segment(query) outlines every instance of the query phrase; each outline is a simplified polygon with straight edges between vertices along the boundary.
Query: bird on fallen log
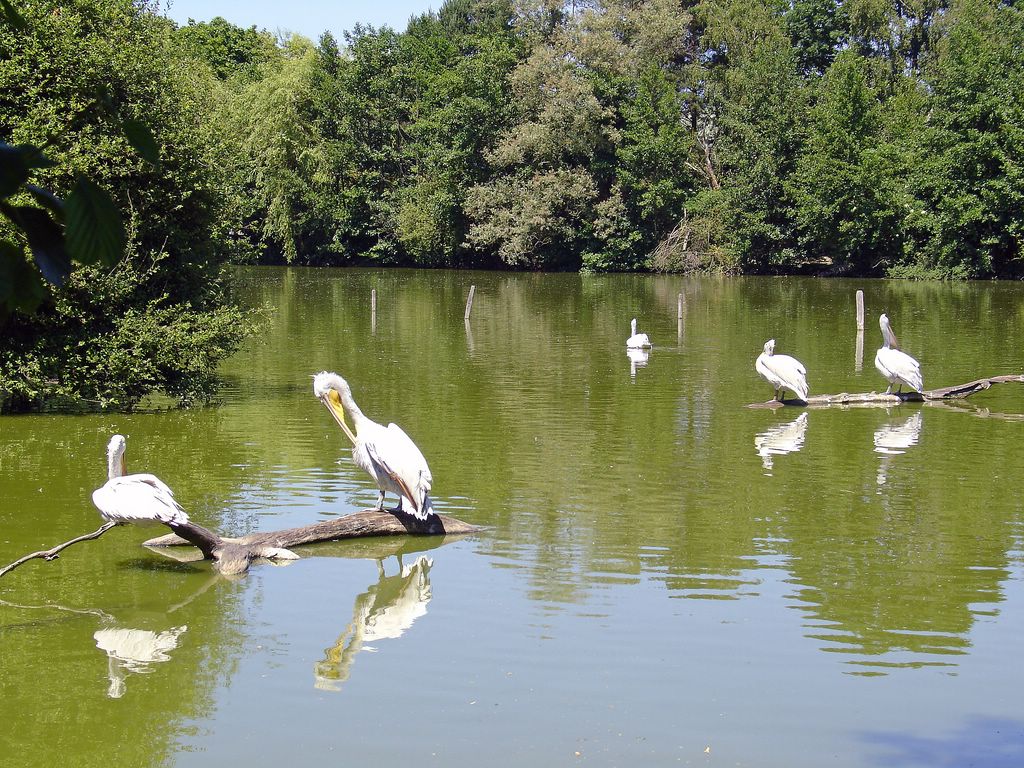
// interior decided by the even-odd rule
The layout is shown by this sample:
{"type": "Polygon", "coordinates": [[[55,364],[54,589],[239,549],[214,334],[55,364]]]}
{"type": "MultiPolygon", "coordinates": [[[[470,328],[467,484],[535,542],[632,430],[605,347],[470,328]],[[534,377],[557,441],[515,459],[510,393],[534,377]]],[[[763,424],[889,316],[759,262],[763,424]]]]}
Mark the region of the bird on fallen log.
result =
{"type": "Polygon", "coordinates": [[[901,393],[904,384],[918,392],[923,392],[923,379],[919,362],[908,354],[899,349],[898,342],[887,316],[884,312],[879,319],[879,323],[883,338],[883,346],[877,350],[875,361],[875,367],[888,382],[886,394],[891,394],[893,385],[898,384],[898,393],[901,393]]]}
{"type": "Polygon", "coordinates": [[[652,345],[646,333],[637,333],[637,321],[634,317],[631,321],[631,334],[626,343],[627,348],[634,349],[652,348],[652,345]]]}
{"type": "Polygon", "coordinates": [[[109,440],[107,451],[108,481],[92,494],[92,500],[105,520],[119,524],[131,524],[143,526],[163,525],[184,525],[189,522],[188,515],[174,498],[172,490],[155,475],[142,473],[127,475],[125,462],[126,438],[118,433],[109,440]]]}
{"type": "Polygon", "coordinates": [[[353,458],[356,464],[372,476],[379,490],[376,509],[383,510],[386,492],[400,496],[398,506],[391,511],[408,513],[423,521],[434,513],[429,494],[432,483],[432,477],[425,458],[411,438],[397,424],[391,423],[386,427],[365,416],[354,400],[349,384],[339,374],[324,371],[314,376],[313,393],[329,411],[353,445],[353,458]],[[351,419],[354,430],[347,424],[346,415],[351,419]]]}
{"type": "Polygon", "coordinates": [[[770,338],[764,345],[762,354],[758,356],[754,369],[774,387],[774,400],[782,402],[785,391],[789,390],[799,399],[806,402],[809,390],[806,375],[806,369],[800,361],[788,355],[774,354],[775,340],[770,338]]]}

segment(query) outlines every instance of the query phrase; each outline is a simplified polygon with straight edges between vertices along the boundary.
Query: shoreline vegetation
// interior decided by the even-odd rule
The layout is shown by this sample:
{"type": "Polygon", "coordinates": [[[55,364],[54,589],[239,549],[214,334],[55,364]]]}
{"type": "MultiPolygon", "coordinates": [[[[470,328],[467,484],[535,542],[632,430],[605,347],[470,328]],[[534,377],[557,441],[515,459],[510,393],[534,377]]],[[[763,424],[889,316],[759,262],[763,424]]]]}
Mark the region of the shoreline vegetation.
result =
{"type": "MultiPolygon", "coordinates": [[[[256,321],[233,302],[225,269],[232,264],[357,265],[608,272],[641,271],[959,279],[1024,278],[1024,9],[994,0],[927,0],[919,5],[861,0],[642,0],[445,0],[438,10],[413,17],[404,31],[358,26],[339,39],[327,33],[315,41],[236,26],[222,19],[179,26],[163,16],[157,0],[36,0],[14,4],[25,28],[0,22],[0,142],[44,148],[48,163],[31,168],[30,184],[64,198],[83,175],[107,192],[125,220],[125,254],[113,265],[77,264],[59,288],[40,282],[30,252],[39,248],[7,215],[0,222],[0,363],[0,411],[130,409],[154,391],[184,404],[207,401],[216,392],[216,367],[251,333],[256,321]],[[145,163],[102,105],[112,103],[127,121],[142,121],[153,133],[160,163],[145,163]],[[30,294],[37,309],[16,308],[18,296],[30,294]]],[[[3,195],[12,206],[47,205],[46,195],[12,185],[5,168],[3,195]]]]}

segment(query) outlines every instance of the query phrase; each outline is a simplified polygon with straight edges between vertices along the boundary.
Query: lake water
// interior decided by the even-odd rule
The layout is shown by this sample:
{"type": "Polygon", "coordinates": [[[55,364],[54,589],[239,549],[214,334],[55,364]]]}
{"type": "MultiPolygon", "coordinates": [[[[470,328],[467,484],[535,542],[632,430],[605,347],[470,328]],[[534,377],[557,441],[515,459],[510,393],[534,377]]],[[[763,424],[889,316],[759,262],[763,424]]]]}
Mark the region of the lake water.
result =
{"type": "Polygon", "coordinates": [[[602,766],[1019,766],[1024,764],[1024,554],[1024,386],[1006,383],[954,405],[769,410],[745,407],[772,395],[752,366],[766,339],[805,362],[813,394],[883,388],[873,364],[879,312],[886,311],[904,348],[920,360],[928,388],[995,374],[1023,372],[1024,285],[753,279],[253,268],[238,272],[243,297],[270,310],[264,333],[223,367],[227,384],[217,407],[138,414],[0,417],[0,565],[98,527],[89,494],[105,480],[104,446],[112,432],[128,434],[128,471],[152,471],[168,483],[195,521],[229,534],[292,527],[371,507],[377,490],[352,460],[343,435],[311,392],[311,374],[326,368],[344,374],[368,417],[401,424],[431,463],[436,509],[487,528],[469,539],[399,538],[316,545],[287,567],[257,566],[242,578],[221,578],[206,563],[182,562],[139,546],[153,531],[120,527],[49,562],[32,561],[0,580],[0,750],[6,765],[145,766],[273,765],[602,766]],[[655,345],[646,361],[631,361],[623,345],[633,316],[655,345]],[[868,317],[863,364],[857,364],[853,293],[865,290],[868,317]],[[470,283],[478,287],[469,325],[462,320],[470,283]]]}

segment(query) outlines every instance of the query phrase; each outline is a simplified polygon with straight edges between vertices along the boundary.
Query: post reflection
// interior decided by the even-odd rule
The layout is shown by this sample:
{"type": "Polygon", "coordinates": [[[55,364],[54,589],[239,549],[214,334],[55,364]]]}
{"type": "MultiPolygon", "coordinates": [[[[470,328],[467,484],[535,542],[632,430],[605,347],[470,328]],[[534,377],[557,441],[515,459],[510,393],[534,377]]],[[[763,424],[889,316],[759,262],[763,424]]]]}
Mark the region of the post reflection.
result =
{"type": "Polygon", "coordinates": [[[398,638],[408,630],[419,617],[425,615],[432,593],[429,575],[434,560],[421,554],[411,565],[403,565],[401,554],[397,554],[398,572],[389,576],[384,569],[384,559],[377,559],[378,581],[355,598],[352,620],[330,648],[325,650],[325,658],[314,666],[316,689],[338,691],[348,678],[356,655],[362,650],[375,650],[371,644],[380,640],[398,638]]]}
{"type": "Polygon", "coordinates": [[[647,366],[649,361],[650,349],[644,348],[627,348],[626,353],[630,363],[630,373],[631,379],[635,380],[637,368],[642,368],[647,366]]]}
{"type": "Polygon", "coordinates": [[[160,632],[148,630],[123,627],[111,627],[98,630],[93,634],[97,648],[106,652],[108,659],[108,673],[109,685],[107,695],[111,698],[120,698],[126,693],[128,673],[148,673],[153,663],[170,661],[170,652],[178,647],[180,637],[187,631],[187,626],[183,625],[160,632]]]}
{"type": "Polygon", "coordinates": [[[472,357],[475,352],[474,338],[469,319],[467,317],[464,323],[468,354],[472,357]]]}
{"type": "Polygon", "coordinates": [[[804,444],[806,433],[808,415],[805,411],[792,421],[784,424],[778,425],[756,435],[754,442],[756,452],[761,457],[765,476],[772,476],[774,457],[799,451],[804,444]]]}
{"type": "Polygon", "coordinates": [[[923,413],[919,410],[902,422],[884,425],[875,430],[873,438],[875,452],[881,454],[881,458],[876,478],[877,486],[883,486],[887,482],[889,466],[893,456],[901,455],[908,449],[916,445],[920,438],[923,419],[923,413]]]}

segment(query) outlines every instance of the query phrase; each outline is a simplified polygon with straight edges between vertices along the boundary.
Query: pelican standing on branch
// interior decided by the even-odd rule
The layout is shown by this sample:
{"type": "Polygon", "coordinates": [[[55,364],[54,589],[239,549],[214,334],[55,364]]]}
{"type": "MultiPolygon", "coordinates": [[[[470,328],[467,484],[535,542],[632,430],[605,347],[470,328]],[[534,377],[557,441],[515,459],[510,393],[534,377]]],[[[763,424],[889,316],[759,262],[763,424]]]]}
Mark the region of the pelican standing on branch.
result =
{"type": "Polygon", "coordinates": [[[782,403],[782,396],[786,390],[792,391],[797,398],[806,402],[808,395],[808,385],[806,377],[806,370],[802,363],[789,355],[774,355],[775,339],[769,339],[764,346],[762,354],[758,356],[755,365],[755,370],[773,386],[775,399],[782,403]]]}
{"type": "Polygon", "coordinates": [[[634,317],[631,321],[631,336],[627,339],[626,344],[627,348],[636,349],[651,348],[652,346],[647,333],[637,333],[637,321],[634,317]]]}
{"type": "Polygon", "coordinates": [[[349,384],[338,374],[324,371],[314,377],[313,392],[329,411],[353,445],[353,458],[356,464],[373,477],[379,490],[376,509],[383,510],[385,495],[389,491],[399,496],[399,504],[393,511],[410,513],[420,520],[426,520],[433,511],[429,493],[433,479],[424,457],[416,445],[400,427],[392,422],[386,427],[366,417],[353,399],[349,384]],[[351,419],[355,432],[346,424],[346,415],[351,419]]]}
{"type": "Polygon", "coordinates": [[[901,393],[903,384],[905,384],[918,392],[923,392],[923,378],[918,361],[899,349],[898,341],[892,329],[887,315],[883,313],[878,320],[883,338],[883,346],[877,350],[875,361],[875,367],[889,383],[885,394],[891,394],[893,384],[898,384],[898,392],[901,393]]]}
{"type": "Polygon", "coordinates": [[[123,435],[117,434],[112,437],[107,447],[108,481],[92,494],[93,501],[104,519],[112,523],[148,526],[161,524],[170,525],[183,525],[189,522],[188,516],[174,498],[171,489],[153,474],[138,474],[126,475],[125,459],[126,441],[123,435]]]}

